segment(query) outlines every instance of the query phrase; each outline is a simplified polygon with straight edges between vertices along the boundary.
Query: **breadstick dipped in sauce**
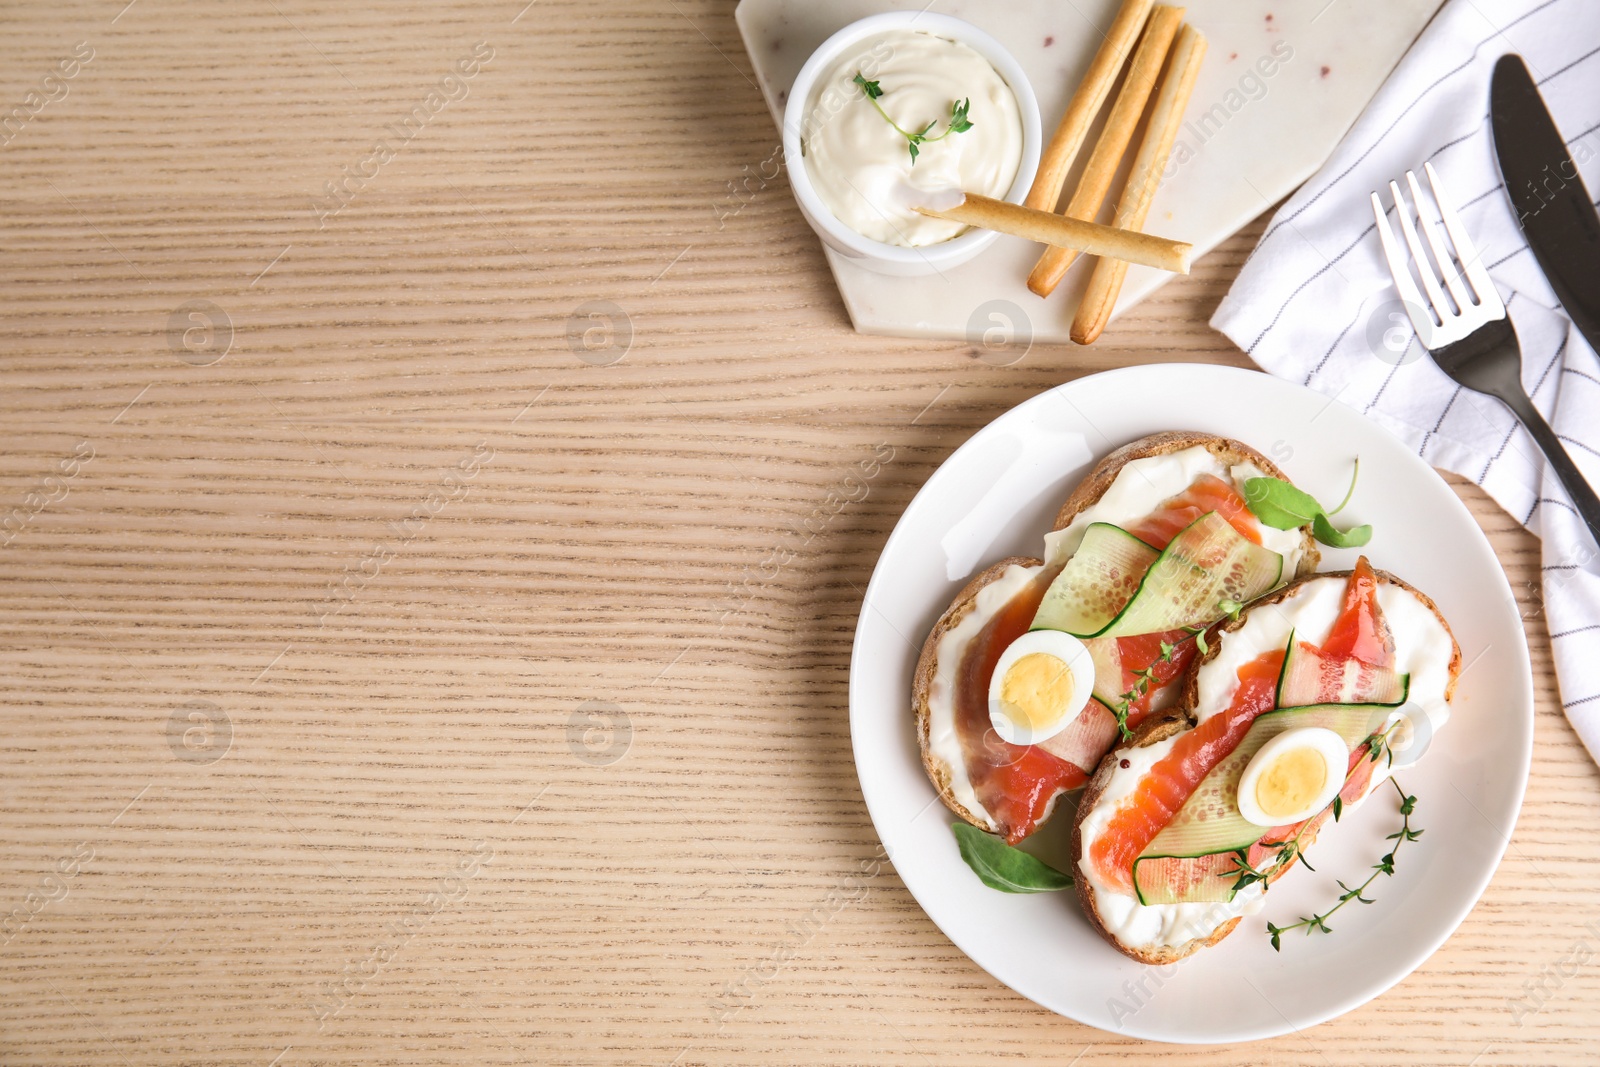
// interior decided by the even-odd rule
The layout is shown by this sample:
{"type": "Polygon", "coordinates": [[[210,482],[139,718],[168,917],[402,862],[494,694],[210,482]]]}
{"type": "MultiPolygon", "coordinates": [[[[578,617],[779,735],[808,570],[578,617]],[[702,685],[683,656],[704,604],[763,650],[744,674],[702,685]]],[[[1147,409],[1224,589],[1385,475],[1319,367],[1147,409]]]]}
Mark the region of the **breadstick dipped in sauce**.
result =
{"type": "Polygon", "coordinates": [[[1193,246],[1137,231],[1099,224],[957,190],[932,193],[920,193],[912,209],[921,214],[1018,236],[1059,248],[1136,263],[1187,275],[1193,246]]]}

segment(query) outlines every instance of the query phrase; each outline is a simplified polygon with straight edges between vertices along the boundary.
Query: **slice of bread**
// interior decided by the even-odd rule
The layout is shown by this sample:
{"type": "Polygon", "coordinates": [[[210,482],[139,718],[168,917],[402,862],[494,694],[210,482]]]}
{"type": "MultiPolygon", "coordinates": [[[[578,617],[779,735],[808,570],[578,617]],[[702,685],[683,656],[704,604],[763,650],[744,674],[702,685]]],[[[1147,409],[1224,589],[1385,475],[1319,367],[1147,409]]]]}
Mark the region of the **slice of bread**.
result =
{"type": "MultiPolygon", "coordinates": [[[[998,829],[986,813],[971,811],[954,796],[950,786],[953,769],[930,748],[929,690],[939,667],[939,646],[942,638],[972,612],[979,592],[1001,576],[1010,565],[1043,566],[1043,560],[1013,556],[982,571],[965,586],[935,624],[924,643],[914,675],[912,701],[924,767],[947,807],[966,821],[991,833],[998,829]]],[[[1251,463],[1268,476],[1288,480],[1285,474],[1261,453],[1238,441],[1194,431],[1167,431],[1142,438],[1120,447],[1099,461],[1071,493],[1057,514],[1053,529],[1062,529],[1102,498],[1125,465],[1137,459],[1173,453],[1196,446],[1206,447],[1227,469],[1239,463],[1251,463]]],[[[1321,557],[1314,538],[1306,527],[1299,565],[1291,578],[1313,573],[1321,557]]]]}
{"type": "MultiPolygon", "coordinates": [[[[1178,452],[1196,446],[1203,446],[1227,468],[1246,462],[1257,467],[1265,476],[1291,481],[1280,468],[1260,452],[1236,440],[1196,431],[1166,431],[1135,440],[1115,450],[1103,458],[1079,484],[1063,504],[1056,517],[1054,529],[1064,529],[1079,514],[1100,501],[1124,466],[1135,460],[1178,452]]],[[[1300,563],[1293,577],[1314,573],[1321,556],[1308,525],[1302,528],[1304,541],[1300,563]]]]}
{"type": "Polygon", "coordinates": [[[979,593],[1013,566],[1043,568],[1044,560],[1028,557],[1009,557],[994,564],[973,578],[960,592],[936,623],[924,644],[913,678],[913,703],[923,764],[942,800],[951,811],[973,825],[989,832],[998,832],[998,828],[985,812],[970,810],[955,797],[951,788],[952,767],[932,751],[930,744],[931,714],[929,695],[939,665],[938,650],[943,637],[962,622],[974,608],[979,593]]]}
{"type": "MultiPolygon", "coordinates": [[[[1082,825],[1084,818],[1096,805],[1119,767],[1119,761],[1123,753],[1163,742],[1192,728],[1192,722],[1182,713],[1174,713],[1155,721],[1147,721],[1135,730],[1132,740],[1116,748],[1105,756],[1081,795],[1071,837],[1070,855],[1076,858],[1083,855],[1082,825]]],[[[1225,938],[1242,921],[1240,915],[1227,919],[1205,936],[1194,938],[1174,946],[1132,946],[1122,941],[1107,928],[1095,897],[1095,892],[1081,872],[1074,871],[1074,886],[1082,909],[1097,932],[1119,951],[1137,961],[1156,966],[1174,963],[1225,938]]]]}
{"type": "MultiPolygon", "coordinates": [[[[1237,619],[1228,621],[1211,641],[1209,649],[1190,666],[1175,713],[1159,722],[1144,725],[1130,742],[1107,753],[1086,786],[1078,806],[1070,845],[1075,867],[1075,888],[1084,912],[1096,930],[1121,953],[1141,962],[1154,965],[1173,963],[1221,941],[1240,923],[1240,916],[1224,918],[1208,932],[1177,945],[1129,945],[1107,927],[1097,899],[1098,891],[1082,871],[1084,851],[1083,825],[1113,781],[1126,772],[1119,764],[1126,751],[1155,744],[1187,731],[1197,724],[1199,678],[1202,668],[1216,658],[1232,633],[1244,627],[1254,612],[1289,600],[1315,580],[1350,578],[1351,570],[1310,575],[1252,603],[1237,619]]],[[[1448,634],[1451,628],[1433,600],[1406,582],[1383,570],[1374,570],[1380,583],[1397,586],[1409,592],[1434,614],[1448,634]]],[[[1452,656],[1449,663],[1445,700],[1452,698],[1461,669],[1461,653],[1452,635],[1452,656]]],[[[1269,885],[1293,867],[1293,860],[1271,873],[1269,885]]],[[[1317,838],[1314,831],[1301,838],[1302,847],[1310,847],[1317,838]]]]}

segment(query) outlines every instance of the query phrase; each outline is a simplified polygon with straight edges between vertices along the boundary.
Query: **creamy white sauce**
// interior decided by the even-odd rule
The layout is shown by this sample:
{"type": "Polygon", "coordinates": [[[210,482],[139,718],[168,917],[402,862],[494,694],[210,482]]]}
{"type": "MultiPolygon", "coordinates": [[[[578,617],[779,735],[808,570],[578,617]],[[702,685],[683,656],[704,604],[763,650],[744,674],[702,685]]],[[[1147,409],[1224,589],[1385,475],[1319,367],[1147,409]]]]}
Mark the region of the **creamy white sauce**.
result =
{"type": "MultiPolygon", "coordinates": [[[[1108,523],[1125,529],[1149,515],[1164,501],[1185,491],[1200,475],[1209,474],[1230,482],[1242,496],[1245,480],[1264,475],[1256,465],[1246,462],[1227,467],[1205,447],[1197,445],[1175,452],[1132,460],[1121,468],[1108,489],[1095,504],[1079,513],[1067,527],[1046,535],[1046,560],[1052,563],[1064,561],[1077,551],[1087,527],[1096,522],[1108,523]]],[[[1262,545],[1284,557],[1283,578],[1289,581],[1299,564],[1303,548],[1303,533],[1300,529],[1280,530],[1258,524],[1262,545]]]]}
{"type": "MultiPolygon", "coordinates": [[[[1127,944],[1138,947],[1174,946],[1209,933],[1228,919],[1260,910],[1265,892],[1259,885],[1247,888],[1228,903],[1141,905],[1131,893],[1109,887],[1099,876],[1090,858],[1090,845],[1099,837],[1121,801],[1135,789],[1142,774],[1171,749],[1177,737],[1157,745],[1120,752],[1132,766],[1117,773],[1083,823],[1079,873],[1091,885],[1106,928],[1127,944]]],[[[1346,581],[1344,577],[1313,578],[1284,604],[1253,608],[1242,627],[1221,639],[1216,657],[1199,670],[1197,718],[1202,721],[1228,707],[1238,688],[1238,668],[1266,652],[1286,648],[1291,630],[1300,639],[1319,646],[1327,637],[1342,607],[1346,581]]],[[[1445,695],[1455,645],[1452,637],[1431,610],[1408,590],[1386,584],[1379,587],[1379,604],[1395,638],[1397,670],[1410,673],[1409,703],[1422,709],[1436,732],[1450,717],[1445,695]]],[[[1382,760],[1374,768],[1371,783],[1357,804],[1366,799],[1392,772],[1382,760]]]]}
{"type": "Polygon", "coordinates": [[[959,624],[946,632],[937,646],[937,668],[929,688],[929,750],[950,768],[950,794],[970,813],[987,822],[986,829],[995,829],[992,817],[978,800],[967,773],[965,754],[956,728],[955,711],[955,677],[970,642],[1014,596],[1022,592],[1041,571],[1042,567],[1013,565],[977,594],[972,608],[959,624]]]}
{"type": "Polygon", "coordinates": [[[1022,158],[1023,124],[1015,94],[989,62],[966,45],[920,31],[900,30],[886,34],[864,50],[852,50],[818,79],[801,139],[807,173],[818,195],[840,221],[865,237],[889,244],[914,247],[940,243],[962,234],[965,225],[919,214],[913,208],[960,190],[1003,199],[1015,178],[1022,158]],[[878,112],[880,107],[903,131],[918,132],[934,121],[928,136],[937,137],[948,128],[953,103],[968,99],[971,129],[922,143],[913,163],[906,139],[878,112]],[[858,72],[883,90],[875,105],[853,81],[858,72]]]}

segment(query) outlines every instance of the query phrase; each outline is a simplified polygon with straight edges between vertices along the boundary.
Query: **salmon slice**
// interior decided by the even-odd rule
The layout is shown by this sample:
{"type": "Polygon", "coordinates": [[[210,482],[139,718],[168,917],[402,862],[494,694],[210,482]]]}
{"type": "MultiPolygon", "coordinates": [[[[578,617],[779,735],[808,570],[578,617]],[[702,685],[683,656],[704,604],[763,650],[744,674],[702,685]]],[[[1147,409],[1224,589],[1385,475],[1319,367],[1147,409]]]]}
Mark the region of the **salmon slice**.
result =
{"type": "Polygon", "coordinates": [[[1061,731],[1051,737],[1037,743],[1037,747],[1079,768],[1093,768],[1113,745],[1118,732],[1115,716],[1099,700],[1090,699],[1077,717],[1061,731]]]}
{"type": "Polygon", "coordinates": [[[1151,514],[1130,527],[1127,532],[1157,549],[1164,549],[1176,535],[1207,512],[1215,511],[1248,540],[1259,545],[1261,541],[1259,524],[1242,497],[1231,483],[1210,474],[1203,474],[1182,492],[1166,500],[1151,514]]]}
{"type": "Polygon", "coordinates": [[[1035,831],[1049,810],[1051,803],[1059,793],[1079,788],[1088,780],[1086,771],[1049,753],[1039,746],[1014,746],[1002,741],[995,741],[1014,762],[985,764],[981,781],[975,781],[975,788],[988,813],[1007,842],[1015,845],[1035,831]]]}
{"type": "Polygon", "coordinates": [[[1332,660],[1355,658],[1372,667],[1391,670],[1395,662],[1395,646],[1391,631],[1379,608],[1378,597],[1378,580],[1367,558],[1361,556],[1348,580],[1343,608],[1321,650],[1323,657],[1332,660]]]}

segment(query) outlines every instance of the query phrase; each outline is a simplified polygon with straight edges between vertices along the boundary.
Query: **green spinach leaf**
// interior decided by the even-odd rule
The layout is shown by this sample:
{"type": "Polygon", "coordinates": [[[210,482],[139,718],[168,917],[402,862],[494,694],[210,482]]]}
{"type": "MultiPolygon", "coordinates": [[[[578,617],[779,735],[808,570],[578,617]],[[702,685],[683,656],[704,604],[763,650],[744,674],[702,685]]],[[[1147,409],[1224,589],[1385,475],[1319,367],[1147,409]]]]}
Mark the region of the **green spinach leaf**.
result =
{"type": "Polygon", "coordinates": [[[952,824],[962,858],[985,885],[1004,892],[1017,893],[1052,892],[1071,887],[1074,882],[1070,876],[1051,867],[1032,855],[1009,845],[998,837],[965,823],[952,824]]]}
{"type": "Polygon", "coordinates": [[[1266,476],[1247,479],[1243,486],[1246,505],[1263,525],[1282,530],[1294,529],[1310,522],[1315,540],[1334,548],[1357,548],[1366,545],[1372,537],[1372,526],[1364,525],[1342,531],[1333,526],[1330,516],[1344,509],[1353,495],[1359,470],[1358,458],[1352,474],[1351,483],[1343,501],[1331,512],[1325,510],[1314,497],[1283,480],[1266,476]]]}
{"type": "Polygon", "coordinates": [[[1372,534],[1372,527],[1368,525],[1357,526],[1345,531],[1338,531],[1324,514],[1319,514],[1313,520],[1313,534],[1319,542],[1334,548],[1358,548],[1364,546],[1370,541],[1372,534]]]}

